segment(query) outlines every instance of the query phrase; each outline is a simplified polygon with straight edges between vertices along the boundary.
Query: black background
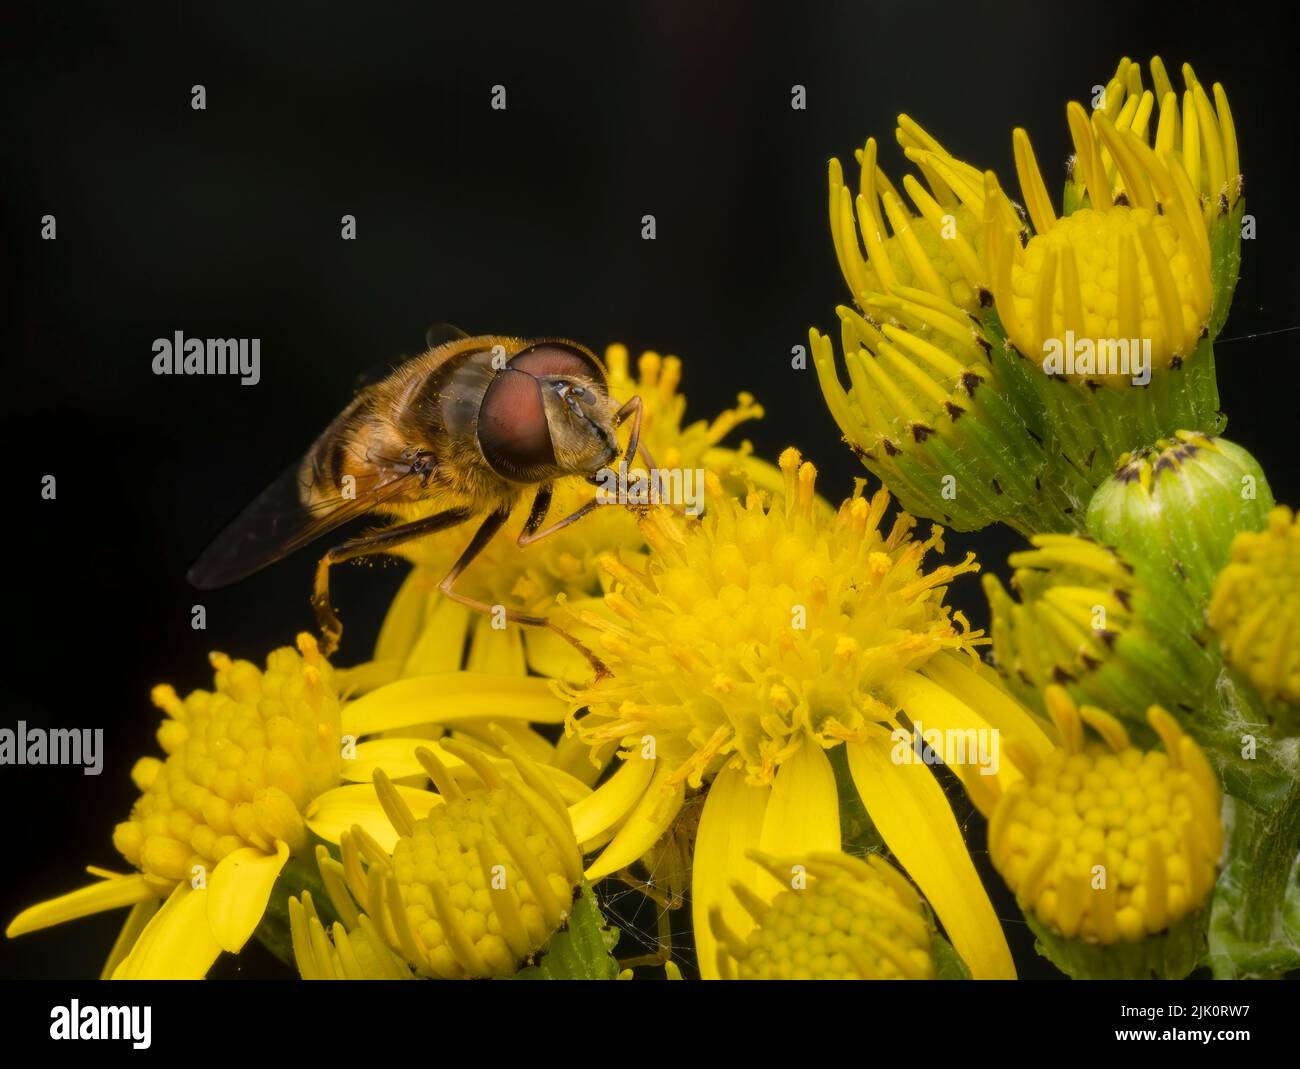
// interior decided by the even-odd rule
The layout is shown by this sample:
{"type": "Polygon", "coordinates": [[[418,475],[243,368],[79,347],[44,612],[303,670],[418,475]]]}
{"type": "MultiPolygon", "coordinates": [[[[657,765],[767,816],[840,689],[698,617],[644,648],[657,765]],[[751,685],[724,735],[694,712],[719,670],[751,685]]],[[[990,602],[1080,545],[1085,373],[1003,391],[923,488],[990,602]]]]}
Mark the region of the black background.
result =
{"type": "MultiPolygon", "coordinates": [[[[136,756],[155,751],[149,686],[166,679],[183,691],[209,682],[208,649],[257,658],[312,622],[306,598],[314,557],[304,553],[232,589],[199,596],[184,584],[184,570],[218,528],[303,449],[348,398],[359,371],[420,349],[427,325],[449,320],[472,332],[570,335],[599,350],[613,340],[683,356],[690,416],[710,417],[748,389],[769,407],[767,420],[744,431],[768,458],[795,443],[820,465],[822,491],[839,498],[862,471],[838,439],[811,371],[792,371],[789,353],[812,325],[835,330],[834,306],[846,298],[826,227],[825,163],[878,136],[887,173],[901,175],[893,116],[906,109],[957,154],[1013,180],[1010,128],[1026,125],[1054,190],[1070,147],[1063,108],[1109,78],[1119,57],[1162,54],[1172,72],[1189,59],[1204,82],[1223,81],[1231,99],[1258,239],[1247,243],[1235,308],[1216,352],[1229,437],[1255,452],[1281,501],[1300,502],[1291,443],[1298,385],[1295,16],[1234,5],[818,3],[780,6],[661,2],[614,10],[599,6],[494,4],[389,7],[313,4],[262,8],[45,5],[6,10],[3,48],[3,240],[14,275],[2,294],[7,418],[3,725],[105,727],[108,761],[97,779],[70,769],[1,768],[0,917],[84,881],[83,864],[120,865],[108,837],[136,796],[127,774],[136,756]],[[179,330],[194,336],[262,338],[262,383],[152,375],[152,340],[179,330]],[[341,215],[357,216],[358,241],[340,241],[341,215]],[[40,478],[58,476],[58,500],[40,500],[40,478]],[[207,605],[208,631],[191,631],[190,609],[207,605]],[[39,239],[43,214],[57,216],[57,241],[39,239]],[[495,83],[508,87],[507,111],[488,107],[495,83]],[[641,216],[656,215],[658,240],[641,240],[641,216]],[[190,110],[193,84],[207,87],[207,111],[190,110]],[[793,84],[807,86],[807,111],[790,109],[793,84]]],[[[0,977],[95,975],[121,920],[108,915],[0,944],[0,977]]],[[[348,625],[344,659],[362,658],[403,571],[397,568],[341,569],[334,589],[348,625]]],[[[972,547],[998,572],[1020,539],[1001,529],[949,538],[950,554],[972,547]]],[[[1007,925],[1023,976],[1048,976],[1018,920],[1007,925]]],[[[978,626],[988,617],[976,581],[963,581],[951,595],[978,626]]],[[[256,951],[218,974],[284,975],[256,951]]]]}

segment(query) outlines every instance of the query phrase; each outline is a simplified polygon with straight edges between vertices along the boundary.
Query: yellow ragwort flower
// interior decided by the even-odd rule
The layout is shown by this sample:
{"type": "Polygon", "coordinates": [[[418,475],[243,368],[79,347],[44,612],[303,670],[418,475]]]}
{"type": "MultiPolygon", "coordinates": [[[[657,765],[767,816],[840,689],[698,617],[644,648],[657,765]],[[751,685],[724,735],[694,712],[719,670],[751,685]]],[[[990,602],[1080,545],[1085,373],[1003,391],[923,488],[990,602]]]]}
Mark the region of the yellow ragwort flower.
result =
{"type": "Polygon", "coordinates": [[[801,860],[783,860],[752,851],[751,858],[787,887],[767,902],[737,880],[732,891],[755,924],[745,938],[729,930],[719,905],[712,907],[709,920],[719,944],[720,973],[725,977],[745,980],[836,979],[932,979],[936,970],[931,951],[934,932],[918,894],[900,873],[877,855],[861,860],[841,853],[814,853],[801,860]]]}
{"type": "Polygon", "coordinates": [[[859,189],[856,199],[845,184],[840,160],[832,159],[829,166],[829,216],[835,250],[843,276],[860,308],[864,294],[920,295],[967,312],[978,310],[984,277],[981,261],[984,238],[983,211],[983,176],[976,169],[950,156],[932,136],[906,114],[899,116],[896,137],[905,154],[926,180],[924,185],[910,174],[903,178],[903,186],[916,211],[908,207],[894,185],[877,165],[878,145],[873,137],[855,155],[861,169],[859,189]]]}
{"type": "Polygon", "coordinates": [[[913,216],[878,166],[874,138],[857,155],[862,168],[855,226],[852,200],[837,159],[830,165],[830,223],[836,254],[856,307],[837,306],[847,387],[842,383],[831,340],[812,329],[810,343],[820,387],[836,424],[859,458],[913,514],[938,520],[958,530],[973,530],[1001,520],[1028,532],[1076,527],[1077,504],[1087,494],[1069,465],[1052,472],[1054,458],[1044,449],[1044,428],[1026,425],[1026,405],[1017,398],[997,336],[978,317],[992,298],[984,247],[985,179],[981,172],[952,156],[908,115],[899,115],[896,138],[927,184],[907,175],[902,184],[920,215],[913,216]]]}
{"type": "MultiPolygon", "coordinates": [[[[321,920],[310,892],[304,891],[300,898],[295,896],[289,900],[290,929],[295,962],[304,980],[402,980],[415,978],[410,968],[402,958],[390,949],[368,916],[358,912],[349,895],[331,892],[330,898],[335,910],[350,920],[348,924],[337,920],[327,929],[321,920]]],[[[331,877],[325,875],[332,860],[324,847],[318,847],[318,861],[322,875],[328,885],[331,877]]]]}
{"type": "Polygon", "coordinates": [[[439,791],[418,819],[408,801],[412,792],[401,792],[382,771],[375,774],[374,789],[397,837],[390,851],[358,825],[341,836],[342,863],[318,854],[322,878],[342,925],[334,927],[332,948],[322,941],[323,926],[312,926],[306,907],[295,931],[295,954],[304,977],[351,978],[355,971],[393,973],[393,960],[377,952],[385,947],[421,976],[440,978],[507,976],[536,954],[565,920],[582,877],[582,862],[566,804],[542,769],[499,734],[511,766],[508,770],[477,747],[455,740],[443,740],[440,750],[458,757],[475,778],[472,783],[457,777],[429,747],[415,753],[439,791]],[[373,961],[351,963],[345,956],[359,931],[368,945],[378,937],[382,947],[369,947],[373,961]]]}
{"type": "MultiPolygon", "coordinates": [[[[1140,63],[1122,58],[1093,111],[1103,113],[1116,130],[1128,130],[1152,148],[1158,156],[1170,155],[1177,159],[1200,203],[1207,225],[1236,206],[1244,193],[1234,121],[1223,86],[1215,82],[1208,93],[1188,63],[1180,68],[1185,87],[1181,97],[1175,90],[1160,56],[1150,61],[1153,90],[1144,88],[1140,63]]],[[[1089,159],[1073,159],[1067,196],[1077,203],[1092,196],[1087,179],[1103,174],[1113,200],[1127,199],[1129,186],[1122,163],[1105,144],[1100,151],[1101,172],[1095,172],[1089,159]]]]}
{"type": "MultiPolygon", "coordinates": [[[[586,687],[567,689],[575,709],[589,707],[573,724],[576,734],[596,748],[618,742],[623,760],[612,776],[572,810],[580,844],[606,847],[586,872],[590,880],[617,871],[641,858],[673,823],[688,791],[708,784],[692,862],[695,930],[703,976],[719,975],[708,912],[718,902],[728,927],[743,939],[754,923],[729,893],[734,879],[760,892],[772,880],[747,854],[752,849],[791,858],[840,847],[838,797],[827,748],[844,745],[855,785],[885,841],[931,902],[975,976],[1011,975],[1010,955],[941,789],[926,766],[895,759],[890,733],[899,714],[940,727],[1009,726],[1050,746],[1030,715],[1005,692],[972,652],[983,639],[943,603],[947,582],[976,568],[973,558],[923,571],[926,552],[943,547],[941,528],[923,542],[910,538],[914,520],[902,513],[887,533],[880,528],[890,499],[886,492],[851,498],[834,514],[816,506],[814,469],[790,449],[780,459],[785,494],[775,505],[755,491],[743,501],[715,493],[702,521],[690,524],[656,511],[641,522],[651,553],[634,564],[611,557],[603,562],[615,581],[602,610],[581,613],[614,675],[586,687]]],[[[996,794],[998,779],[1019,774],[1005,761],[996,776],[954,767],[973,792],[996,794]]]]}
{"type": "Polygon", "coordinates": [[[117,978],[202,978],[222,951],[239,952],[261,921],[274,885],[291,852],[301,852],[308,844],[303,813],[315,798],[340,782],[340,706],[329,666],[309,634],[298,638],[298,651],[285,647],[269,654],[265,670],[214,652],[215,689],[194,691],[182,700],[169,685],[154,688],[153,701],[167,714],[156,736],[167,758],[141,758],[131,773],[142,795],[113,836],[115,846],[138,871],[130,875],[91,870],[105,877],[97,883],[23,911],[8,927],[10,937],[113,908],[134,906],[104,973],[117,978]]]}
{"type": "Polygon", "coordinates": [[[1136,581],[1131,567],[1113,551],[1079,535],[1038,535],[1033,537],[1033,548],[1012,554],[1008,561],[1014,570],[1011,586],[1022,598],[1017,603],[994,574],[984,575],[983,584],[993,617],[992,631],[998,670],[1033,692],[1052,684],[1066,684],[1085,679],[1109,662],[1118,639],[1132,629],[1136,581]]]}
{"type": "Polygon", "coordinates": [[[1120,358],[1119,343],[1150,343],[1152,371],[1183,365],[1209,331],[1216,293],[1210,228],[1239,194],[1238,158],[1231,115],[1221,85],[1214,85],[1217,113],[1188,65],[1182,69],[1188,86],[1181,113],[1158,58],[1151,63],[1161,104],[1153,142],[1149,130],[1155,96],[1142,90],[1138,66],[1125,60],[1098,108],[1089,115],[1079,103],[1069,103],[1066,113],[1075,151],[1071,167],[1078,205],[1061,217],[1055,212],[1026,131],[1018,128],[1012,133],[1017,171],[1032,230],[1026,229],[990,171],[985,176],[986,273],[1001,321],[1016,348],[1028,358],[1074,380],[1124,387],[1133,376],[1107,371],[1109,361],[1120,358]],[[1066,350],[1075,355],[1077,370],[1052,366],[1049,358],[1066,350]]]}
{"type": "Polygon", "coordinates": [[[1261,532],[1242,531],[1232,541],[1229,561],[1214,583],[1207,619],[1219,637],[1225,659],[1246,676],[1269,701],[1300,702],[1300,525],[1289,507],[1279,506],[1269,514],[1267,528],[1261,532]]]}
{"type": "Polygon", "coordinates": [[[1077,707],[1062,687],[1050,687],[1046,693],[1047,705],[1060,737],[1060,746],[1045,757],[1023,759],[1024,778],[1002,793],[989,823],[990,857],[1026,911],[1051,932],[1065,939],[1106,946],[1135,942],[1166,931],[1205,904],[1213,888],[1224,835],[1219,815],[1220,788],[1204,753],[1165,710],[1153,705],[1147,715],[1165,750],[1138,750],[1117,720],[1097,707],[1077,707]],[[1085,725],[1095,730],[1105,743],[1085,740],[1085,725]]]}

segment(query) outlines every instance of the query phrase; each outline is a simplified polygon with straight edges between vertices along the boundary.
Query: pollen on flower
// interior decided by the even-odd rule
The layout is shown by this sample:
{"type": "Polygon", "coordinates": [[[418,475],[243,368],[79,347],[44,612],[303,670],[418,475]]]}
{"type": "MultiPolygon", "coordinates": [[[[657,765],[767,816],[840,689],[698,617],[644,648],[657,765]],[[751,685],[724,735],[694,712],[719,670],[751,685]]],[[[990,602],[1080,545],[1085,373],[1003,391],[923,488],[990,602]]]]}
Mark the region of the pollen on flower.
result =
{"type": "Polygon", "coordinates": [[[1215,582],[1207,616],[1218,636],[1226,659],[1269,699],[1300,703],[1300,555],[1300,524],[1290,509],[1280,505],[1269,514],[1267,528],[1260,532],[1238,532],[1231,545],[1230,560],[1215,582]]]}
{"type": "Polygon", "coordinates": [[[759,854],[751,855],[787,887],[767,903],[737,881],[732,890],[757,924],[743,939],[728,929],[717,906],[710,916],[720,947],[719,966],[721,974],[747,980],[834,979],[930,979],[935,971],[931,950],[933,932],[918,894],[896,869],[875,855],[862,860],[842,854],[816,852],[804,864],[785,861],[759,854]],[[799,873],[798,886],[793,886],[792,873],[799,873]]]}
{"type": "Polygon", "coordinates": [[[1204,753],[1167,713],[1153,705],[1148,718],[1164,744],[1164,751],[1134,748],[1120,723],[1101,709],[1076,706],[1064,689],[1055,686],[1047,691],[1048,708],[1061,736],[1062,746],[1040,759],[1020,752],[1026,775],[1000,797],[990,822],[989,838],[991,858],[1024,908],[1060,937],[1107,945],[1134,941],[1166,931],[1205,903],[1213,888],[1223,835],[1219,814],[1220,789],[1204,753]],[[1084,724],[1098,732],[1105,744],[1084,740],[1084,724]]]}
{"type": "Polygon", "coordinates": [[[652,550],[646,570],[612,569],[619,612],[583,612],[581,621],[597,630],[614,676],[567,692],[574,702],[590,710],[573,727],[592,746],[654,735],[661,754],[676,762],[680,778],[695,787],[725,764],[745,769],[752,783],[770,783],[781,763],[806,741],[827,747],[849,738],[888,708],[888,685],[896,674],[921,665],[940,650],[973,650],[983,638],[962,628],[942,599],[951,579],[979,568],[970,554],[960,563],[923,570],[925,553],[942,543],[938,527],[924,543],[910,537],[916,521],[901,513],[887,533],[881,527],[890,499],[886,492],[850,498],[833,514],[815,495],[815,470],[792,449],[780,456],[786,487],[782,500],[772,504],[761,494],[717,501],[699,523],[653,514],[644,521],[652,550]]]}
{"type": "Polygon", "coordinates": [[[166,714],[157,736],[167,760],[144,758],[131,771],[141,793],[128,820],[116,826],[113,843],[128,861],[163,883],[191,878],[195,865],[209,871],[230,852],[248,846],[272,853],[278,840],[296,850],[306,842],[302,813],[311,799],[338,783],[341,764],[339,702],[331,682],[331,668],[306,634],[299,639],[300,652],[286,647],[269,654],[265,671],[248,662],[213,653],[214,691],[196,690],[182,700],[169,685],[154,687],[153,700],[166,714]]]}

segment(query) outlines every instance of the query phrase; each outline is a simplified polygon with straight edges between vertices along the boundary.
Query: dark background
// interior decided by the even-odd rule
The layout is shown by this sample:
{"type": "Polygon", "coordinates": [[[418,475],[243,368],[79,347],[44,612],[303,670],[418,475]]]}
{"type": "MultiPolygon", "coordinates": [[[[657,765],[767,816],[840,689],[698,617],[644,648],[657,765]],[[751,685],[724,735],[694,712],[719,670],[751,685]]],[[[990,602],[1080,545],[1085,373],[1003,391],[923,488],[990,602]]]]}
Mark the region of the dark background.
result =
{"type": "MultiPolygon", "coordinates": [[[[155,747],[150,684],[209,685],[208,649],[257,658],[312,623],[307,597],[314,557],[306,552],[232,589],[199,596],[184,583],[185,568],[222,525],[309,442],[350,396],[358,371],[420,349],[427,325],[449,320],[471,332],[570,335],[600,350],[610,341],[682,355],[691,417],[711,417],[745,388],[768,405],[768,419],[745,430],[768,458],[793,442],[820,465],[822,490],[838,498],[861,473],[826,414],[813,371],[793,372],[788,359],[811,325],[834,331],[834,305],[846,299],[826,226],[826,161],[878,136],[887,173],[901,175],[893,116],[906,109],[959,156],[995,169],[1014,186],[1010,128],[1027,126],[1054,191],[1070,148],[1063,106],[1109,78],[1120,55],[1192,62],[1203,82],[1223,81],[1231,99],[1258,239],[1247,244],[1234,313],[1216,351],[1229,435],[1261,460],[1280,500],[1300,502],[1292,461],[1300,342],[1297,294],[1295,15],[1222,4],[1068,5],[825,3],[768,8],[731,3],[654,2],[619,11],[595,5],[423,4],[376,14],[358,5],[284,5],[277,11],[204,4],[191,11],[56,5],[6,11],[3,35],[3,240],[14,275],[2,294],[8,476],[3,723],[106,728],[107,763],[97,779],[69,769],[0,768],[4,825],[0,917],[84,881],[83,864],[120,865],[108,837],[135,797],[128,768],[155,747]],[[152,339],[174,333],[262,339],[262,383],[152,375],[152,339]],[[339,240],[341,215],[358,217],[358,241],[339,240]],[[58,476],[58,501],[40,500],[40,476],[58,476]],[[190,607],[208,606],[208,631],[190,630],[190,607]],[[57,215],[58,240],[40,241],[40,217],[57,215]],[[488,107],[493,84],[507,85],[508,111],[488,107]],[[190,87],[207,86],[207,111],[190,110],[190,87]],[[793,84],[807,86],[807,111],[790,109],[793,84]],[[658,240],[640,239],[644,213],[657,216],[658,240]]],[[[95,975],[121,919],[110,914],[0,944],[0,977],[95,975]]],[[[402,570],[340,569],[334,587],[348,625],[345,656],[363,657],[402,570]]],[[[972,547],[999,572],[1019,538],[1001,529],[950,538],[950,553],[972,547]]],[[[1052,975],[1016,921],[1008,925],[1023,976],[1052,975]]],[[[976,580],[952,593],[977,626],[988,618],[976,580]]],[[[284,975],[257,950],[218,974],[284,975]]]]}

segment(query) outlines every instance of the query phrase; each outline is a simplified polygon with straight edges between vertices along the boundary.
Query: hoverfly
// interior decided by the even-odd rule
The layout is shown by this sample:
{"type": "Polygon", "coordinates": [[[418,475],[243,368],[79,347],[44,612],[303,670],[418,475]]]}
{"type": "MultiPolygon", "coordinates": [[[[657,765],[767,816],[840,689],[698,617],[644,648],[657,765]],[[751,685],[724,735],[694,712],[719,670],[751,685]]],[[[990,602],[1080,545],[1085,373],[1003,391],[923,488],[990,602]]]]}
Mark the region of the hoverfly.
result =
{"type": "MultiPolygon", "coordinates": [[[[336,649],[343,629],[329,599],[329,569],[333,564],[388,551],[408,541],[484,516],[468,545],[438,585],[444,595],[479,612],[490,613],[494,606],[456,592],[453,584],[502,527],[525,491],[534,490],[533,504],[517,542],[522,548],[574,523],[598,506],[595,499],[543,530],[556,479],[575,475],[592,481],[619,456],[616,429],[631,418],[630,436],[622,464],[639,453],[650,468],[655,467],[640,438],[642,402],[637,395],[621,404],[610,397],[606,373],[596,356],[581,344],[561,339],[526,340],[500,336],[458,337],[409,360],[358,394],[316,440],[302,459],[260,494],[210,545],[187,574],[192,585],[209,590],[239,581],[352,519],[376,512],[400,516],[414,504],[427,514],[357,536],[327,551],[318,563],[312,599],[327,656],[336,649]]],[[[521,625],[551,627],[583,653],[601,675],[609,672],[589,650],[546,618],[507,610],[504,617],[521,625]]]]}

